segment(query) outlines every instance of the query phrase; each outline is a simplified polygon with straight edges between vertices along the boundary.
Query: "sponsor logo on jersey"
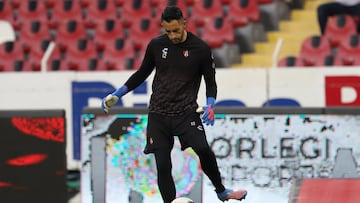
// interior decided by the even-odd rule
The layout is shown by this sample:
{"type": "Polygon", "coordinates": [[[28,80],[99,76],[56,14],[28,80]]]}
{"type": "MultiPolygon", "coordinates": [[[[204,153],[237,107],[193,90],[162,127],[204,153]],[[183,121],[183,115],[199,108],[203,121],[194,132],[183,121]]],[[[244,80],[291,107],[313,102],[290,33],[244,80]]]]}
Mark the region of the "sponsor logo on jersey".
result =
{"type": "Polygon", "coordinates": [[[168,48],[163,48],[162,51],[162,58],[165,59],[167,58],[168,48]]]}

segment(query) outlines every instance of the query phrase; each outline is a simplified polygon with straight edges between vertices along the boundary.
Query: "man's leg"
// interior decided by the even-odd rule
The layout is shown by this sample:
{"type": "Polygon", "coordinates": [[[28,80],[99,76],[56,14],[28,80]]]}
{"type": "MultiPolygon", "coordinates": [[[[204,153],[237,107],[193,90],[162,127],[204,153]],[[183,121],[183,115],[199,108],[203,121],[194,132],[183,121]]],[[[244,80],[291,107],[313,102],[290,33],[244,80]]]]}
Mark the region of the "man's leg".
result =
{"type": "Polygon", "coordinates": [[[218,165],[214,154],[211,149],[207,146],[207,147],[192,149],[195,151],[199,158],[202,169],[204,172],[208,177],[214,186],[217,193],[224,191],[225,189],[224,184],[223,186],[222,181],[220,173],[218,169],[218,165]]]}
{"type": "Polygon", "coordinates": [[[215,155],[208,145],[206,146],[208,147],[197,148],[195,147],[194,151],[196,152],[199,158],[202,169],[206,175],[207,175],[214,186],[218,197],[221,201],[225,201],[230,199],[241,200],[246,198],[247,192],[244,190],[237,190],[235,191],[230,189],[226,189],[222,183],[222,181],[215,155]]]}
{"type": "Polygon", "coordinates": [[[158,182],[158,186],[162,197],[164,201],[164,203],[169,203],[176,198],[176,190],[174,181],[172,175],[172,174],[171,151],[167,149],[159,149],[161,150],[156,150],[154,153],[156,162],[157,170],[158,182]]]}

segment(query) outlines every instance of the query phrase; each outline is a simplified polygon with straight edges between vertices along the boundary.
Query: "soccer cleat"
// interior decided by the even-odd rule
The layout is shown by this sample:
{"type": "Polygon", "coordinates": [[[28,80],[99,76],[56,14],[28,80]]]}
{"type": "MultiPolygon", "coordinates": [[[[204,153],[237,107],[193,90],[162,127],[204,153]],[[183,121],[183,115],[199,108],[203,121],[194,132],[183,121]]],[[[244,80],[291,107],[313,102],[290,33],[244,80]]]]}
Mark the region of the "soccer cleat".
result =
{"type": "Polygon", "coordinates": [[[224,189],[226,190],[220,193],[217,193],[218,199],[219,199],[224,202],[225,201],[227,201],[231,199],[235,200],[239,200],[240,201],[246,198],[247,192],[246,190],[236,190],[236,191],[229,189],[224,189]]]}

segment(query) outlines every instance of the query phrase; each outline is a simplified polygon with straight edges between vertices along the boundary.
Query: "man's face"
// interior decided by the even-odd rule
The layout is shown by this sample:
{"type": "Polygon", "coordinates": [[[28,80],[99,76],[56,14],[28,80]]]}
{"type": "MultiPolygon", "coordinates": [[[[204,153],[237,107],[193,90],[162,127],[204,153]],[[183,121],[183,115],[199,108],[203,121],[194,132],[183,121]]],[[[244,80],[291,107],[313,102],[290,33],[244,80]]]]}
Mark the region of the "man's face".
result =
{"type": "Polygon", "coordinates": [[[161,23],[162,27],[170,40],[175,44],[181,43],[181,42],[185,41],[186,37],[185,26],[185,20],[173,20],[169,22],[163,21],[161,23]]]}

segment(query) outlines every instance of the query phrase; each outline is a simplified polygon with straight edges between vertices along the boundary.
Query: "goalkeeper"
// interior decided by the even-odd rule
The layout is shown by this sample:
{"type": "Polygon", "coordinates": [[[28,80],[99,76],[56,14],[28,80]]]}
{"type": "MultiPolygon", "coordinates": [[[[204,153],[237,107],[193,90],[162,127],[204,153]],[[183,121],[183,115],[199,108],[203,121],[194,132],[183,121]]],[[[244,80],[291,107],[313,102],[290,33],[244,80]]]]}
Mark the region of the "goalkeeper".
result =
{"type": "Polygon", "coordinates": [[[172,173],[171,151],[174,143],[174,135],[178,136],[182,150],[191,147],[199,157],[202,169],[214,186],[218,197],[222,202],[230,199],[243,200],[248,193],[244,190],[233,190],[224,187],[215,156],[207,142],[205,132],[199,114],[196,110],[198,106],[197,97],[202,77],[204,77],[206,88],[207,105],[202,108],[204,112],[202,116],[203,122],[207,125],[214,125],[214,108],[217,91],[217,87],[215,79],[215,67],[209,46],[199,38],[186,30],[186,22],[179,7],[170,6],[163,11],[161,18],[161,24],[165,33],[151,40],[148,45],[140,68],[117,90],[103,99],[102,108],[107,113],[112,106],[124,95],[144,82],[155,68],[155,74],[152,86],[152,93],[149,105],[146,146],[144,150],[145,154],[154,153],[156,162],[158,185],[164,203],[169,203],[176,198],[176,191],[172,173]]]}

